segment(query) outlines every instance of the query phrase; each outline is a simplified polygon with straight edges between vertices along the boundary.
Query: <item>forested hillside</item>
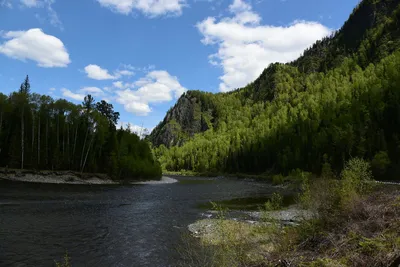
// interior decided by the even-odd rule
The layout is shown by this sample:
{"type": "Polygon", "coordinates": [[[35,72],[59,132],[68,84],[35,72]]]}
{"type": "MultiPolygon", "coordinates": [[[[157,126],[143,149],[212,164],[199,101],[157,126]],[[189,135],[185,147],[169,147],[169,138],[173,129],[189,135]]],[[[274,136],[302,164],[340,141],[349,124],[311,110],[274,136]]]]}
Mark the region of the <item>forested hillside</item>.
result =
{"type": "Polygon", "coordinates": [[[148,143],[137,136],[128,129],[116,129],[120,113],[115,112],[112,105],[103,100],[96,103],[92,95],[87,95],[81,105],[76,105],[63,99],[55,100],[48,96],[30,92],[30,84],[27,76],[19,90],[7,96],[0,93],[0,167],[45,170],[70,170],[81,172],[107,173],[115,180],[126,180],[156,178],[161,177],[161,170],[159,164],[154,158],[148,143]]]}
{"type": "Polygon", "coordinates": [[[286,173],[297,168],[319,173],[324,163],[329,163],[335,171],[342,169],[345,162],[352,157],[361,157],[372,161],[376,173],[383,176],[387,174],[386,167],[398,165],[400,158],[400,54],[400,0],[365,0],[359,4],[341,29],[308,49],[299,59],[289,64],[271,64],[257,80],[245,87],[232,92],[215,94],[192,91],[187,92],[168,113],[165,119],[154,130],[148,138],[156,145],[155,152],[165,170],[172,171],[190,170],[194,171],[263,173],[269,171],[286,173]]]}

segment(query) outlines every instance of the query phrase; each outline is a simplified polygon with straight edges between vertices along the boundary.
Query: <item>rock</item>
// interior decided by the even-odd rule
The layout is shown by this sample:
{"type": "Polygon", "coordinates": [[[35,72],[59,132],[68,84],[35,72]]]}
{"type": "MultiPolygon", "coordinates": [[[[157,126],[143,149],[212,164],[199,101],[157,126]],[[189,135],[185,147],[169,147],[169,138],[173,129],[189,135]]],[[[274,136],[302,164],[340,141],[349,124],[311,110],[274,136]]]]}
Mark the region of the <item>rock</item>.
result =
{"type": "Polygon", "coordinates": [[[176,145],[181,145],[190,137],[194,136],[194,134],[206,131],[211,127],[213,127],[212,124],[214,108],[209,96],[207,93],[196,91],[188,91],[180,97],[175,106],[168,111],[164,119],[152,132],[148,137],[151,142],[156,146],[163,144],[168,147],[176,145]]]}
{"type": "Polygon", "coordinates": [[[304,220],[308,220],[314,218],[315,214],[308,210],[304,210],[299,208],[299,207],[294,205],[285,210],[273,211],[265,212],[264,214],[260,212],[249,212],[247,213],[248,215],[256,220],[261,220],[263,215],[265,215],[273,220],[281,221],[283,223],[294,222],[298,223],[304,220]]]}
{"type": "Polygon", "coordinates": [[[75,180],[75,178],[70,176],[71,177],[68,177],[64,180],[67,182],[74,182],[75,180]]]}

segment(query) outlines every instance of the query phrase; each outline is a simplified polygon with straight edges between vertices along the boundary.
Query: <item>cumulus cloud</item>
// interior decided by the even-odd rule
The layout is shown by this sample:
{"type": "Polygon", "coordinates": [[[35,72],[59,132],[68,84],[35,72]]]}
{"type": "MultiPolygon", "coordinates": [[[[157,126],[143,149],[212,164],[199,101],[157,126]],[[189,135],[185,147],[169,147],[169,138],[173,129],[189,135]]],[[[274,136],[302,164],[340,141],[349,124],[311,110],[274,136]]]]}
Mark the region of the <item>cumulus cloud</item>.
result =
{"type": "Polygon", "coordinates": [[[107,69],[104,69],[99,66],[94,64],[89,64],[91,65],[87,65],[84,69],[88,77],[92,79],[98,80],[102,80],[115,79],[115,77],[109,73],[107,69]]]}
{"type": "Polygon", "coordinates": [[[61,90],[62,94],[64,97],[72,99],[78,101],[83,101],[85,96],[84,94],[76,93],[73,92],[65,88],[62,88],[61,90]]]}
{"type": "Polygon", "coordinates": [[[230,91],[236,88],[242,87],[257,78],[266,67],[271,63],[278,62],[285,63],[293,60],[300,56],[303,51],[317,40],[322,38],[330,34],[331,30],[320,23],[303,21],[294,21],[291,25],[283,26],[261,25],[261,17],[253,11],[251,6],[242,0],[234,0],[229,9],[233,16],[219,19],[212,17],[207,18],[197,24],[197,28],[203,36],[202,43],[206,45],[214,45],[219,49],[216,53],[209,56],[210,64],[222,67],[224,74],[220,77],[221,81],[219,88],[222,92],[230,91]]]}
{"type": "Polygon", "coordinates": [[[29,7],[36,7],[38,6],[40,2],[36,0],[21,0],[21,3],[26,6],[29,7]]]}
{"type": "Polygon", "coordinates": [[[117,77],[126,76],[133,76],[134,74],[134,72],[129,70],[118,70],[115,72],[115,76],[117,77]]]}
{"type": "Polygon", "coordinates": [[[185,0],[97,0],[101,6],[109,8],[115,12],[127,15],[131,13],[133,10],[137,10],[143,13],[148,16],[153,17],[169,14],[172,15],[180,15],[185,4],[185,0]]]}
{"type": "Polygon", "coordinates": [[[37,62],[38,66],[43,67],[66,67],[71,62],[66,48],[61,40],[54,36],[45,34],[40,28],[34,28],[26,31],[9,31],[2,35],[4,39],[11,39],[0,45],[0,53],[12,58],[24,61],[27,60],[32,60],[37,62]]]}
{"type": "Polygon", "coordinates": [[[141,138],[143,138],[150,133],[153,129],[149,129],[142,126],[139,126],[132,123],[119,122],[118,127],[118,128],[122,127],[124,129],[128,129],[132,132],[136,134],[141,138]]]}
{"type": "Polygon", "coordinates": [[[116,70],[113,74],[110,74],[108,70],[101,67],[95,64],[90,64],[85,67],[84,70],[89,78],[97,80],[104,80],[117,79],[123,76],[130,76],[134,75],[134,72],[130,70],[126,69],[119,70],[121,69],[116,70]]]}
{"type": "MultiPolygon", "coordinates": [[[[180,97],[187,89],[180,84],[177,77],[171,75],[166,71],[152,71],[142,78],[130,85],[130,87],[136,87],[139,89],[133,90],[129,88],[116,91],[117,96],[116,101],[124,106],[125,110],[140,116],[146,116],[151,112],[150,103],[158,103],[170,101],[175,98],[176,99],[180,97]]],[[[118,88],[125,88],[125,84],[117,82],[113,85],[118,88]]]]}
{"type": "Polygon", "coordinates": [[[82,92],[80,93],[86,94],[84,95],[91,94],[93,96],[104,96],[105,94],[102,89],[101,89],[97,87],[84,87],[78,91],[82,92]]]}
{"type": "MultiPolygon", "coordinates": [[[[81,89],[77,90],[74,92],[68,89],[64,88],[61,89],[62,95],[63,97],[77,101],[83,101],[85,96],[89,94],[95,97],[97,102],[99,100],[104,100],[108,102],[111,102],[111,96],[103,91],[103,90],[97,87],[82,87],[81,89]]],[[[55,91],[55,88],[52,88],[51,91],[55,91]]]]}
{"type": "Polygon", "coordinates": [[[122,81],[118,81],[116,82],[115,83],[114,81],[113,86],[117,88],[122,89],[124,88],[124,85],[122,81]]]}

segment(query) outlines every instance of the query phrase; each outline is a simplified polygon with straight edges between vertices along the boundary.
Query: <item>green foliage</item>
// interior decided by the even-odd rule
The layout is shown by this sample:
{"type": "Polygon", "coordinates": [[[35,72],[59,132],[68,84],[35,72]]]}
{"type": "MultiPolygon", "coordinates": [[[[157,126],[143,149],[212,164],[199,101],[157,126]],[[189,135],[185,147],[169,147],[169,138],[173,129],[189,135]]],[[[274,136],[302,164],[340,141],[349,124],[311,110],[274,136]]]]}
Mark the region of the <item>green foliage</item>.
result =
{"type": "Polygon", "coordinates": [[[301,183],[304,181],[311,179],[312,174],[310,172],[306,172],[299,169],[291,170],[287,178],[289,180],[292,182],[301,183]]]}
{"type": "Polygon", "coordinates": [[[281,194],[277,193],[273,193],[270,200],[267,201],[264,205],[264,210],[268,211],[272,211],[281,209],[283,206],[283,197],[281,194]]]}
{"type": "Polygon", "coordinates": [[[280,185],[284,183],[284,176],[281,174],[277,174],[279,175],[275,175],[272,177],[272,181],[273,185],[280,185]]]}
{"type": "Polygon", "coordinates": [[[390,159],[386,151],[379,151],[374,157],[371,163],[373,171],[376,176],[382,176],[386,174],[387,169],[391,163],[390,159]]]}
{"type": "Polygon", "coordinates": [[[309,179],[304,179],[301,185],[301,188],[302,192],[299,197],[299,203],[306,209],[310,209],[313,203],[311,188],[310,181],[309,179]]]}
{"type": "Polygon", "coordinates": [[[370,168],[370,164],[364,160],[358,158],[354,158],[349,160],[341,174],[341,178],[342,180],[340,193],[341,195],[341,200],[344,205],[351,203],[353,199],[358,197],[367,193],[371,187],[372,175],[370,168]]]}
{"type": "Polygon", "coordinates": [[[103,100],[97,103],[91,95],[87,95],[81,105],[76,105],[63,99],[53,100],[51,97],[30,92],[29,78],[27,77],[18,90],[7,96],[0,93],[0,167],[54,170],[70,170],[80,172],[105,173],[117,180],[151,179],[161,177],[161,168],[154,156],[147,141],[141,139],[129,129],[116,129],[120,113],[115,112],[112,105],[103,100]]]}
{"type": "Polygon", "coordinates": [[[359,246],[360,246],[362,252],[368,254],[373,254],[386,249],[385,244],[385,242],[381,239],[383,238],[363,238],[363,240],[359,242],[359,246]]]}
{"type": "Polygon", "coordinates": [[[302,206],[302,207],[311,211],[318,215],[322,222],[328,222],[336,212],[338,208],[338,204],[340,200],[339,194],[340,190],[340,186],[337,180],[324,178],[322,176],[321,178],[312,180],[308,179],[304,180],[302,187],[302,192],[299,196],[299,202],[302,206]]]}
{"type": "Polygon", "coordinates": [[[69,258],[67,251],[64,256],[64,258],[62,262],[55,262],[56,266],[57,267],[70,267],[72,266],[70,260],[70,256],[69,258]]]}
{"type": "Polygon", "coordinates": [[[400,112],[400,30],[397,26],[399,22],[400,6],[397,1],[380,1],[364,0],[360,4],[340,30],[320,41],[304,52],[303,56],[291,64],[272,64],[265,69],[259,78],[245,87],[228,93],[213,94],[196,91],[187,92],[167,115],[165,120],[153,131],[151,139],[156,146],[162,144],[167,146],[153,149],[165,170],[172,171],[187,170],[197,172],[211,171],[225,173],[243,173],[260,174],[269,171],[286,174],[294,169],[301,169],[316,173],[322,172],[322,177],[331,178],[342,169],[349,158],[356,157],[372,160],[375,155],[381,151],[387,151],[388,158],[382,158],[381,154],[376,160],[377,171],[388,167],[386,159],[396,165],[400,160],[400,120],[398,116],[400,112]],[[178,123],[181,134],[174,135],[172,130],[174,123],[178,123]],[[202,121],[206,122],[207,127],[201,127],[202,121]],[[163,140],[174,140],[174,142],[163,142],[163,140]]]}

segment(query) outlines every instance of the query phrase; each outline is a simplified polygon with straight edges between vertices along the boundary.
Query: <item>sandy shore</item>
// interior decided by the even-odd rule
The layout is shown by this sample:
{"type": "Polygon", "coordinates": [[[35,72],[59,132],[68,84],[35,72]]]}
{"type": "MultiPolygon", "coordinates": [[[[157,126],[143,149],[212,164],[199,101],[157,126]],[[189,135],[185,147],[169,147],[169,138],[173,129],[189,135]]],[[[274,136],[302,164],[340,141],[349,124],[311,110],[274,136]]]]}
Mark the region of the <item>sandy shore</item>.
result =
{"type": "Polygon", "coordinates": [[[73,174],[67,174],[69,173],[63,174],[46,175],[40,174],[16,174],[13,173],[9,174],[0,174],[0,179],[22,182],[40,183],[57,184],[94,184],[92,185],[99,184],[119,184],[109,179],[102,179],[98,177],[91,177],[87,179],[83,179],[73,174]]]}
{"type": "MultiPolygon", "coordinates": [[[[36,172],[27,171],[13,170],[11,171],[0,171],[0,179],[12,181],[25,182],[37,183],[60,184],[92,185],[108,185],[119,184],[119,182],[114,181],[110,179],[107,175],[101,174],[85,174],[81,175],[77,173],[71,172],[62,172],[42,171],[36,172]]],[[[150,184],[168,184],[177,182],[177,180],[172,178],[166,177],[162,177],[162,179],[158,181],[153,181],[133,182],[130,184],[150,184]]]]}
{"type": "Polygon", "coordinates": [[[166,184],[170,184],[178,182],[177,180],[169,177],[164,176],[158,181],[151,181],[135,182],[131,183],[134,184],[144,184],[151,185],[166,184]]]}

